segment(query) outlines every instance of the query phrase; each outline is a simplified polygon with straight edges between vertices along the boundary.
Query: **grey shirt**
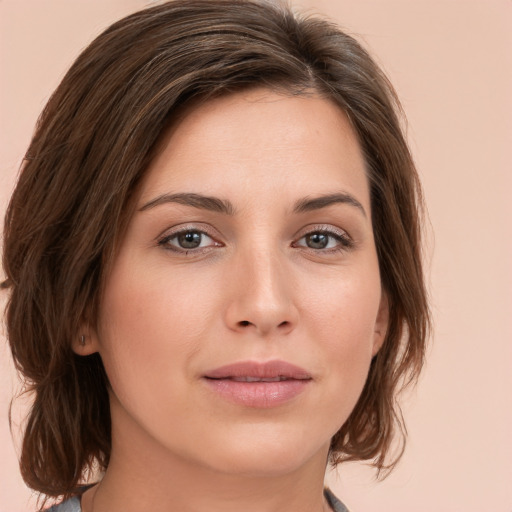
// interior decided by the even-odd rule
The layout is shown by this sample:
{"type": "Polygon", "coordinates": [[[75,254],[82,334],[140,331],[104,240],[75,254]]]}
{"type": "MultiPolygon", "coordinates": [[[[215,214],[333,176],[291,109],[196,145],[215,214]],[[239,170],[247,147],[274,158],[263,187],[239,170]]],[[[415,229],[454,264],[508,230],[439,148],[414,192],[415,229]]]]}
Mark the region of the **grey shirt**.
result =
{"type": "MultiPolygon", "coordinates": [[[[47,512],[81,512],[80,499],[75,496],[61,503],[62,504],[55,505],[48,509],[47,512]]],[[[324,491],[324,495],[330,506],[334,512],[349,512],[345,506],[327,487],[324,491]]]]}

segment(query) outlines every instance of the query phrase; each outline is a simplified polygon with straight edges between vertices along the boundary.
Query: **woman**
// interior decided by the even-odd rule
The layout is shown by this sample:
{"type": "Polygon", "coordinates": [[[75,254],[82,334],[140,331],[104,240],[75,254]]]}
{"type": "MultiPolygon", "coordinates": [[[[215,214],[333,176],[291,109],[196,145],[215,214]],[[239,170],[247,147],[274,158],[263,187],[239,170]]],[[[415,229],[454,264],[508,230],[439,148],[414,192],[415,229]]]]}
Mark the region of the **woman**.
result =
{"type": "Polygon", "coordinates": [[[400,387],[416,378],[422,364],[429,317],[421,266],[419,209],[422,197],[415,169],[399,125],[398,104],[390,84],[357,42],[324,20],[302,18],[270,2],[222,0],[176,0],[129,16],[110,27],[80,55],[46,106],[31,144],[5,222],[4,265],[10,297],[6,316],[8,336],[15,361],[35,397],[26,428],[20,464],[26,484],[46,496],[64,498],[55,511],[153,510],[341,511],[347,508],[322,485],[327,463],[370,459],[379,472],[391,469],[401,452],[392,453],[391,442],[403,432],[395,399],[400,387]],[[103,474],[95,486],[82,486],[94,478],[96,468],[103,474]]]}

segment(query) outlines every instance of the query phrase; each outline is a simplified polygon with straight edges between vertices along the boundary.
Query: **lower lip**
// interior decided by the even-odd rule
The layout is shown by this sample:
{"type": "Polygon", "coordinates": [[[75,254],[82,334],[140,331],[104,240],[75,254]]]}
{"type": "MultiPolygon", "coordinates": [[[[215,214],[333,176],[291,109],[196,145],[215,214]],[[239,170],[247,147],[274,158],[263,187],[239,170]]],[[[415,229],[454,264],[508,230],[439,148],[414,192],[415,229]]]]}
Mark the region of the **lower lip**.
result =
{"type": "Polygon", "coordinates": [[[248,407],[259,408],[270,408],[279,406],[285,404],[303,392],[311,381],[307,380],[292,379],[273,382],[243,382],[226,379],[205,379],[208,386],[216,393],[225,399],[234,403],[248,407]]]}

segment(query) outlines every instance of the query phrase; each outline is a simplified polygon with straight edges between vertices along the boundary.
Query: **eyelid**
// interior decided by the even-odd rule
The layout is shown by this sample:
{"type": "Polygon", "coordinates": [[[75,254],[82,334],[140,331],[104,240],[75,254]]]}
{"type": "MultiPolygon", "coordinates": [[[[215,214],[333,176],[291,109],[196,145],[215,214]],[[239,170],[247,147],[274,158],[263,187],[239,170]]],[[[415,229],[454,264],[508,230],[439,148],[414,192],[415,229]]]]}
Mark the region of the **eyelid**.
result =
{"type": "Polygon", "coordinates": [[[300,229],[297,233],[295,238],[301,238],[308,234],[316,232],[322,232],[340,236],[352,239],[348,232],[344,229],[338,227],[331,224],[310,224],[300,229]]]}

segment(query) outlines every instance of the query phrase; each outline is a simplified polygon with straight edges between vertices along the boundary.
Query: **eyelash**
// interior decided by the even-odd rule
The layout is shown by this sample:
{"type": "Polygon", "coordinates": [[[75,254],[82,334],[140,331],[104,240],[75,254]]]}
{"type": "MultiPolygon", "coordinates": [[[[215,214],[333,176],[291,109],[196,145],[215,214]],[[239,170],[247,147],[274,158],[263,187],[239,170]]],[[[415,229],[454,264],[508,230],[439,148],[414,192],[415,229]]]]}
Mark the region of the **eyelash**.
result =
{"type": "Polygon", "coordinates": [[[190,253],[199,254],[211,249],[213,247],[221,247],[223,244],[216,242],[213,236],[205,230],[194,227],[186,227],[166,235],[159,239],[157,243],[166,250],[186,255],[190,253]],[[202,247],[186,249],[171,245],[169,242],[174,239],[177,239],[181,235],[190,234],[195,233],[201,235],[201,237],[206,236],[210,238],[214,243],[206,247],[202,247]]]}
{"type": "Polygon", "coordinates": [[[354,242],[350,236],[345,231],[331,227],[327,228],[324,226],[311,226],[306,233],[303,234],[297,241],[293,243],[293,247],[300,247],[314,252],[315,254],[320,252],[329,254],[333,254],[350,250],[354,247],[354,242]],[[325,235],[331,239],[333,239],[337,242],[337,246],[329,248],[313,248],[302,245],[298,245],[298,242],[311,235],[325,235]]]}
{"type": "MultiPolygon", "coordinates": [[[[301,248],[311,251],[316,254],[321,253],[333,254],[349,250],[354,247],[354,242],[345,231],[332,228],[327,229],[325,226],[313,226],[295,242],[293,242],[292,247],[301,248]],[[298,242],[311,235],[324,235],[336,241],[337,246],[329,248],[314,248],[299,244],[298,242]]],[[[210,250],[215,247],[223,247],[222,243],[216,241],[212,235],[205,230],[192,227],[186,227],[166,235],[158,239],[157,244],[167,250],[182,254],[186,256],[190,254],[200,254],[210,250]],[[171,245],[170,241],[176,239],[181,235],[192,234],[200,234],[201,237],[206,236],[211,239],[214,243],[204,247],[197,247],[188,249],[171,245]]],[[[327,245],[332,242],[328,241],[327,245]]]]}

